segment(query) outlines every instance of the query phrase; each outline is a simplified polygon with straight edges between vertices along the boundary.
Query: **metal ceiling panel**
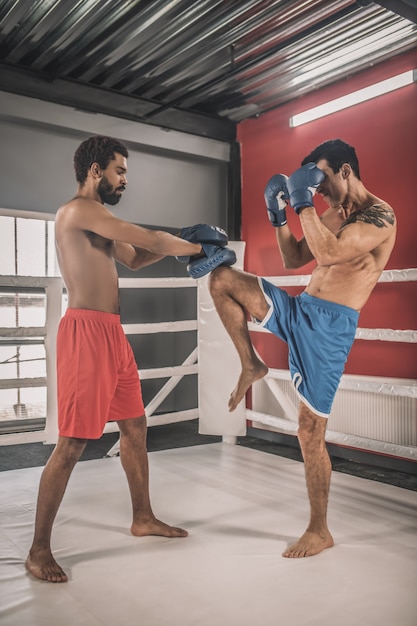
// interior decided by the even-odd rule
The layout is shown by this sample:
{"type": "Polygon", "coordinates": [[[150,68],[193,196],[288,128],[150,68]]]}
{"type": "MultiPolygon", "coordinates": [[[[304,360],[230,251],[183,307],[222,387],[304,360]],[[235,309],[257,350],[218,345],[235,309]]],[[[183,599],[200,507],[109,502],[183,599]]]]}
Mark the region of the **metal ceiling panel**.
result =
{"type": "Polygon", "coordinates": [[[370,2],[366,0],[306,0],[297,2],[286,0],[155,0],[1,0],[0,5],[0,89],[118,116],[218,138],[232,139],[238,122],[280,106],[297,98],[416,47],[417,41],[416,0],[370,2]]]}

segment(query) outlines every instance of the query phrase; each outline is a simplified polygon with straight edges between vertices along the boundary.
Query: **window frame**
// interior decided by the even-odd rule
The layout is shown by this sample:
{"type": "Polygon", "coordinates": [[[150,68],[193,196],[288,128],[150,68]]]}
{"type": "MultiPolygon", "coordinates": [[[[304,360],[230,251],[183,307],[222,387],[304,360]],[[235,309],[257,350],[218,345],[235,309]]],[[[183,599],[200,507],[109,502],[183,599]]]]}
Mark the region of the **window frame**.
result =
{"type": "MultiPolygon", "coordinates": [[[[14,274],[0,274],[0,291],[8,293],[45,293],[45,326],[23,327],[1,327],[0,338],[0,344],[7,345],[15,340],[17,345],[20,339],[27,345],[43,343],[45,348],[46,372],[45,377],[19,377],[13,380],[21,379],[23,386],[7,387],[7,381],[12,379],[0,379],[1,388],[21,389],[29,387],[40,387],[46,390],[46,398],[45,417],[7,419],[0,421],[0,433],[2,438],[20,434],[30,438],[32,433],[33,441],[45,441],[45,432],[51,431],[51,421],[56,422],[56,399],[55,346],[57,327],[62,314],[63,305],[62,300],[64,287],[55,255],[54,256],[53,275],[38,275],[34,276],[14,274]]],[[[55,222],[55,214],[0,208],[0,216],[5,217],[38,220],[45,222],[55,222]]],[[[43,252],[45,260],[45,274],[48,266],[48,242],[44,238],[43,245],[43,252]]],[[[52,433],[49,438],[53,440],[55,427],[52,424],[52,433]]]]}

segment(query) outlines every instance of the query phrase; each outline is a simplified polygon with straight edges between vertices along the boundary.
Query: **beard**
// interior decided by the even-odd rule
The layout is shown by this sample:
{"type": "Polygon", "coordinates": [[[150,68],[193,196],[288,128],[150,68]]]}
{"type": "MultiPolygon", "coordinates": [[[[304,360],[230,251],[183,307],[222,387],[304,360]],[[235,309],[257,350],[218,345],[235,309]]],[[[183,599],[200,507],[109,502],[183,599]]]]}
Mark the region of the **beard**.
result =
{"type": "Polygon", "coordinates": [[[121,193],[118,194],[115,192],[124,190],[124,187],[122,187],[115,189],[109,182],[107,178],[104,175],[100,182],[97,190],[102,202],[108,204],[112,206],[117,204],[121,198],[121,193]]]}

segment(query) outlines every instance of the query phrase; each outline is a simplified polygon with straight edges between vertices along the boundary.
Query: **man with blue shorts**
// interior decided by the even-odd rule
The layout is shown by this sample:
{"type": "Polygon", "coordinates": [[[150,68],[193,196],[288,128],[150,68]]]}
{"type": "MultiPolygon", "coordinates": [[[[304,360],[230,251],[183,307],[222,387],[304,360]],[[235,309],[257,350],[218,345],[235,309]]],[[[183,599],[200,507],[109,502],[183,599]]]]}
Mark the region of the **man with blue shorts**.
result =
{"type": "Polygon", "coordinates": [[[360,311],[369,297],[387,263],[395,242],[396,220],[392,207],[366,189],[360,177],[358,159],[354,148],[339,139],[323,142],[302,160],[302,166],[289,177],[282,174],[273,175],[265,187],[265,199],[269,218],[276,231],[277,242],[285,269],[298,269],[315,259],[316,265],[304,293],[294,297],[262,278],[224,266],[216,268],[210,275],[210,290],[219,315],[239,354],[242,370],[237,384],[230,397],[229,410],[235,409],[253,383],[267,374],[268,366],[256,356],[248,331],[247,316],[276,335],[288,344],[291,379],[300,399],[298,437],[304,461],[310,508],[310,521],[303,536],[286,550],[282,556],[293,558],[312,556],[333,545],[333,539],[327,525],[327,510],[331,471],[331,464],[325,443],[327,420],[355,335],[360,311]],[[298,241],[288,226],[286,215],[287,203],[299,214],[304,237],[298,241]],[[315,192],[321,194],[329,207],[320,217],[317,213],[313,201],[315,192]]]}

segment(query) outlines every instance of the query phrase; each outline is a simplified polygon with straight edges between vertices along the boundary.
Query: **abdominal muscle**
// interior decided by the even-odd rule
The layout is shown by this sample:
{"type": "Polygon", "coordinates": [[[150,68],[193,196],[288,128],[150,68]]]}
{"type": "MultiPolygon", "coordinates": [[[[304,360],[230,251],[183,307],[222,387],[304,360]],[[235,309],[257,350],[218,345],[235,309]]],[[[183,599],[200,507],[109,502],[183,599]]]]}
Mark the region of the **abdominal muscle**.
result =
{"type": "Polygon", "coordinates": [[[306,292],[310,295],[325,300],[337,303],[354,309],[360,311],[366,302],[381,273],[373,261],[372,254],[370,259],[366,257],[351,263],[322,267],[324,266],[318,266],[313,270],[309,284],[306,288],[306,292]]]}

